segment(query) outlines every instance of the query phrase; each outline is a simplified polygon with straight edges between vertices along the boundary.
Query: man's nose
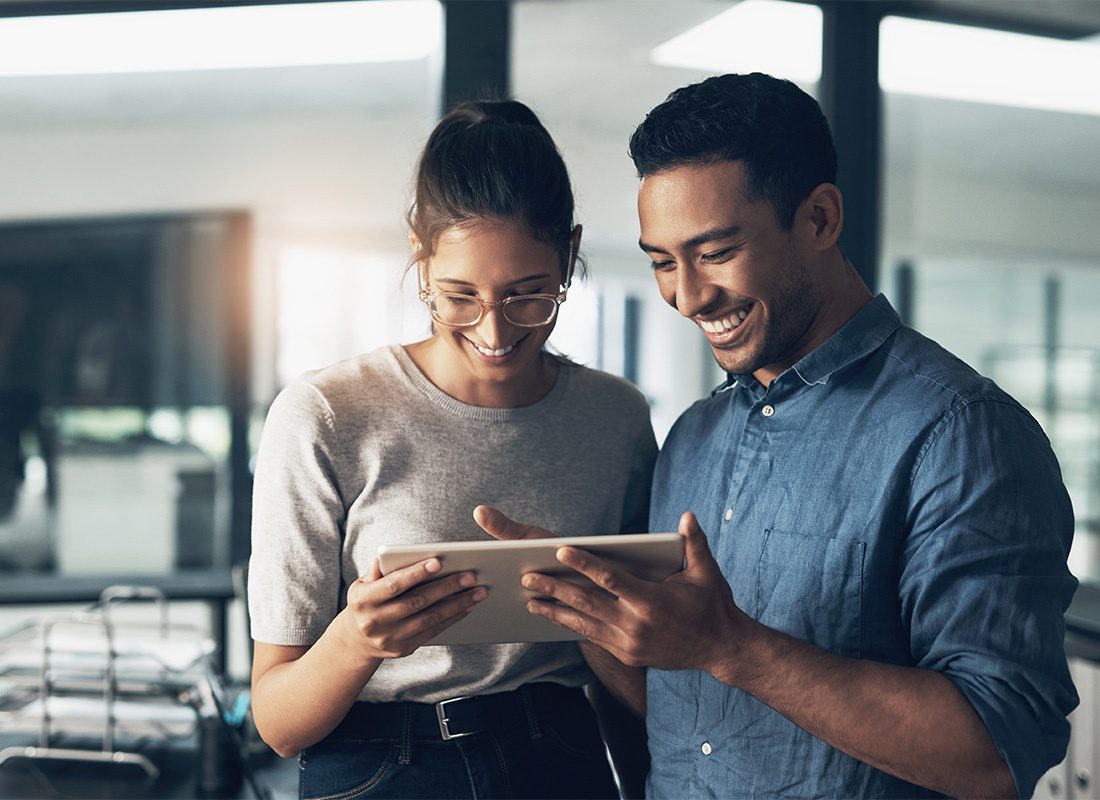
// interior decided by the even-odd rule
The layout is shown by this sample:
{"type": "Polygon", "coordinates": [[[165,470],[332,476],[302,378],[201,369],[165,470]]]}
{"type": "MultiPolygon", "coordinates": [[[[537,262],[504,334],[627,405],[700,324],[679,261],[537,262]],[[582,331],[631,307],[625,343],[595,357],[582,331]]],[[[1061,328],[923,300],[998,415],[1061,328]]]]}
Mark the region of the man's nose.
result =
{"type": "Polygon", "coordinates": [[[675,304],[678,311],[685,317],[693,317],[705,311],[714,304],[720,293],[719,288],[709,281],[691,266],[684,266],[677,269],[675,304]]]}

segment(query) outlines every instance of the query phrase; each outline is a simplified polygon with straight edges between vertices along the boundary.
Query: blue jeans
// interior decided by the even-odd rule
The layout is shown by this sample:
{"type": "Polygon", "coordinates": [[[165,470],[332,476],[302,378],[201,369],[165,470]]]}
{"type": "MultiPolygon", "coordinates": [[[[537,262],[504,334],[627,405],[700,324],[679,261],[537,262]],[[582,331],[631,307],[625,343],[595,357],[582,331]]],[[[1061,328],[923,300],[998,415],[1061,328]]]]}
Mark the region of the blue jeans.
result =
{"type": "Polygon", "coordinates": [[[305,800],[351,800],[371,798],[619,798],[594,714],[579,688],[564,701],[539,708],[518,723],[450,740],[421,729],[397,735],[375,736],[369,724],[350,726],[343,723],[332,734],[299,755],[299,796],[305,800]]]}

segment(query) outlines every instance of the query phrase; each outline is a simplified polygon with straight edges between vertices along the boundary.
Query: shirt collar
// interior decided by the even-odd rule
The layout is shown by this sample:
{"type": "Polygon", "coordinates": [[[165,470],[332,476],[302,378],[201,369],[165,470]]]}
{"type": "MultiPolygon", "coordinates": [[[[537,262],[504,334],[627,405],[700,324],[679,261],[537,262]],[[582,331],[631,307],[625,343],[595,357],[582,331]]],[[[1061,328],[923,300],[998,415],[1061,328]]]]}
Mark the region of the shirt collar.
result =
{"type": "MultiPolygon", "coordinates": [[[[826,384],[833,373],[872,353],[902,324],[900,318],[884,295],[878,294],[820,346],[805,356],[787,371],[793,373],[807,385],[826,384]]],[[[750,372],[749,374],[728,374],[727,379],[711,394],[716,394],[737,384],[754,390],[761,386],[750,372]]]]}

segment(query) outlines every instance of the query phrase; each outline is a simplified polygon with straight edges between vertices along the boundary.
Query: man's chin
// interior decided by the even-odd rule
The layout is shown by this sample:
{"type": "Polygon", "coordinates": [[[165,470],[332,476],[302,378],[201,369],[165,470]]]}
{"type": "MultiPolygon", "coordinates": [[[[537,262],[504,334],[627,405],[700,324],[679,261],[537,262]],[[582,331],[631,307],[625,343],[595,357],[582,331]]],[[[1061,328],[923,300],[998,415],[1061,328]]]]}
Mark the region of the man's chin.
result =
{"type": "Polygon", "coordinates": [[[751,359],[747,358],[741,353],[734,353],[728,350],[712,346],[712,355],[720,369],[731,374],[746,374],[752,372],[754,368],[751,359]]]}

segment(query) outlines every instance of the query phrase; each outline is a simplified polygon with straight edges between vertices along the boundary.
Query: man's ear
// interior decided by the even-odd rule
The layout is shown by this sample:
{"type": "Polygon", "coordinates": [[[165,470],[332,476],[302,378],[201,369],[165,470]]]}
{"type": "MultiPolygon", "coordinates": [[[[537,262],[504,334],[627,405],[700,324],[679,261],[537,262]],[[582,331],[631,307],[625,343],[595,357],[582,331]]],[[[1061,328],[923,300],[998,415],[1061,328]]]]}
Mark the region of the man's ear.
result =
{"type": "Polygon", "coordinates": [[[814,250],[821,252],[829,249],[836,245],[843,227],[843,197],[838,187],[830,183],[822,183],[813,189],[800,206],[796,215],[795,224],[806,234],[808,242],[814,250]]]}

